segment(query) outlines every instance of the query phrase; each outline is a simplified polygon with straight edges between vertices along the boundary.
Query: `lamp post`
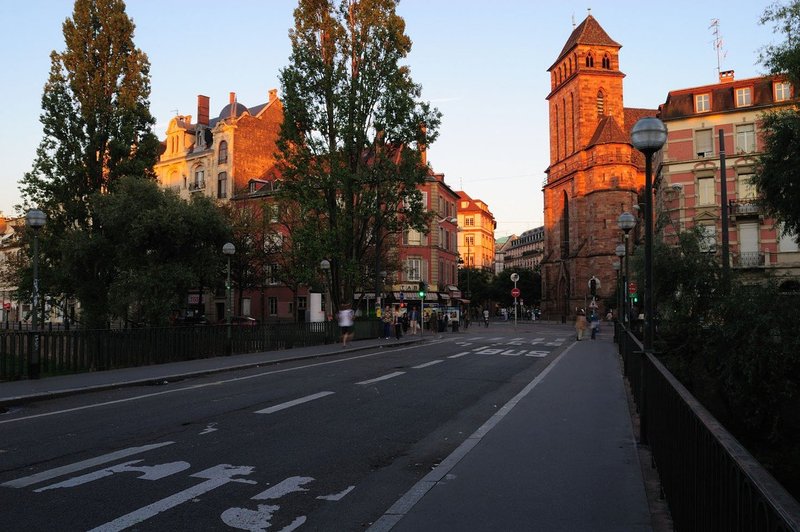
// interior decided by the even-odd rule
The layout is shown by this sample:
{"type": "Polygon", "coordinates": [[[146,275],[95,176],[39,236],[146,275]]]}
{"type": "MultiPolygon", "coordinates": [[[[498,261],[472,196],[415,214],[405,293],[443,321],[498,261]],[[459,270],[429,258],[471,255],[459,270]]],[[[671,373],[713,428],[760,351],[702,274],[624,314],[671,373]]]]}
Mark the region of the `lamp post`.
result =
{"type": "Polygon", "coordinates": [[[231,332],[232,310],[233,304],[231,286],[231,256],[235,254],[235,245],[229,242],[223,245],[222,252],[227,258],[226,300],[226,352],[227,356],[231,354],[232,347],[231,340],[231,332]]]}
{"type": "Polygon", "coordinates": [[[330,312],[332,313],[333,307],[330,296],[330,271],[331,265],[329,260],[323,259],[320,263],[320,267],[323,271],[325,276],[326,302],[324,311],[326,315],[326,321],[328,321],[327,316],[330,312]]]}
{"type": "Polygon", "coordinates": [[[660,119],[653,117],[646,117],[639,120],[634,126],[631,132],[631,141],[634,147],[645,155],[646,166],[645,171],[645,290],[644,294],[645,312],[644,350],[652,352],[653,347],[654,334],[653,293],[653,260],[652,256],[653,246],[653,204],[652,155],[662,148],[667,138],[667,129],[665,125],[660,119]]]}
{"type": "Polygon", "coordinates": [[[626,254],[626,250],[624,244],[618,244],[615,249],[615,253],[619,260],[613,264],[615,270],[617,275],[618,291],[618,313],[623,313],[624,299],[627,288],[625,285],[626,282],[623,277],[622,264],[623,258],[626,254]]]}
{"type": "MultiPolygon", "coordinates": [[[[615,261],[612,265],[616,275],[617,297],[617,313],[618,317],[615,321],[614,328],[615,335],[614,336],[615,341],[617,341],[618,326],[619,320],[619,314],[622,310],[622,297],[621,284],[622,286],[621,277],[621,265],[620,261],[615,261]]],[[[617,245],[617,251],[621,246],[622,245],[617,245]]]]}
{"type": "Polygon", "coordinates": [[[32,351],[29,360],[29,369],[28,367],[29,378],[34,379],[39,378],[40,365],[39,348],[39,341],[40,341],[37,318],[39,294],[38,265],[38,232],[46,224],[46,215],[41,210],[33,209],[26,213],[25,220],[27,226],[33,230],[33,253],[32,276],[33,285],[32,290],[32,351]]]}
{"type": "Polygon", "coordinates": [[[629,320],[629,305],[628,284],[630,281],[628,263],[628,246],[629,232],[636,224],[636,218],[630,213],[626,211],[620,215],[617,222],[620,229],[624,232],[625,238],[621,251],[619,244],[615,252],[617,256],[624,257],[623,294],[623,303],[624,317],[623,321],[627,323],[629,320]]]}

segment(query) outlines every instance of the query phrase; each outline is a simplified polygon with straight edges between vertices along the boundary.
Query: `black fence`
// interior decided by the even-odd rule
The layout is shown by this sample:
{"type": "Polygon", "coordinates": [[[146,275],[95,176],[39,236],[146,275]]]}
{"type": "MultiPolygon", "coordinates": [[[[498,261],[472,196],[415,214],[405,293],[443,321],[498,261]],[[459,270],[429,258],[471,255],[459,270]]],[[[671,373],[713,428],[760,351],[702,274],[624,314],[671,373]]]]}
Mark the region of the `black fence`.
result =
{"type": "MultiPolygon", "coordinates": [[[[30,377],[31,363],[37,363],[40,376],[96,371],[213,357],[229,353],[234,354],[276,350],[333,343],[340,339],[339,328],[334,321],[311,323],[274,323],[259,325],[232,325],[229,342],[227,325],[206,325],[160,328],[96,330],[45,330],[35,333],[29,330],[0,330],[0,380],[15,380],[30,377]]],[[[355,322],[355,338],[376,338],[383,331],[381,322],[373,320],[355,322]]]]}
{"type": "Polygon", "coordinates": [[[761,465],[687,390],[651,353],[644,353],[640,341],[617,323],[616,335],[624,367],[640,417],[641,441],[649,445],[676,530],[689,531],[800,531],[800,505],[761,465]]]}

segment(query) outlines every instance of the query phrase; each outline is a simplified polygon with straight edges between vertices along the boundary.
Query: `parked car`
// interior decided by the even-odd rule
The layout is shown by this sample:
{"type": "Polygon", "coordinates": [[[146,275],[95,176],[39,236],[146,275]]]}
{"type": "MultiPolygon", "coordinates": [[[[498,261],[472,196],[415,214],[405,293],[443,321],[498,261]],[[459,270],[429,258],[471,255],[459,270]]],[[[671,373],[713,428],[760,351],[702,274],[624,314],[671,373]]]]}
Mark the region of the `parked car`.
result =
{"type": "MultiPolygon", "coordinates": [[[[256,319],[248,316],[231,316],[231,324],[238,326],[258,326],[260,322],[256,319]]],[[[227,319],[223,318],[219,323],[223,324],[227,324],[227,319]]]]}

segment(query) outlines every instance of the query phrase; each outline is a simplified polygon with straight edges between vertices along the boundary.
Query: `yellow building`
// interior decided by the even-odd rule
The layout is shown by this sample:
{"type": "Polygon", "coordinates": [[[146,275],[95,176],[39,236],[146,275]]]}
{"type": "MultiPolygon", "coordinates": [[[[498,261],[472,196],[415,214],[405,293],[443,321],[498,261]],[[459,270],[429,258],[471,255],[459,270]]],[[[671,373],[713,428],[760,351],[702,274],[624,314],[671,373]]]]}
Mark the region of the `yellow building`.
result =
{"type": "Polygon", "coordinates": [[[494,231],[496,227],[496,221],[487,204],[481,200],[473,199],[466,192],[458,191],[459,196],[457,214],[459,231],[458,242],[458,251],[465,267],[483,269],[494,272],[495,248],[495,242],[494,231]]]}

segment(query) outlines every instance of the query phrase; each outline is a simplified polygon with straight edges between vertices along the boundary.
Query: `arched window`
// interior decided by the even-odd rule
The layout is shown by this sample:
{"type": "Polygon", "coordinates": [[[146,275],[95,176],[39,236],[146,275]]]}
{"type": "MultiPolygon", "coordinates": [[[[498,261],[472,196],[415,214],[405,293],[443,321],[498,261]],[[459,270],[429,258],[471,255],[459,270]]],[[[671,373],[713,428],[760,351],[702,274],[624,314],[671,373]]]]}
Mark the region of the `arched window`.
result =
{"type": "Polygon", "coordinates": [[[559,112],[557,102],[554,106],[555,110],[555,123],[556,129],[555,133],[556,147],[556,159],[560,159],[560,135],[558,131],[559,121],[559,112]]]}
{"type": "Polygon", "coordinates": [[[566,157],[569,153],[569,149],[567,139],[567,117],[566,98],[562,98],[562,111],[563,109],[562,118],[562,127],[564,142],[564,156],[566,157]]]}
{"type": "Polygon", "coordinates": [[[570,94],[570,104],[572,120],[571,119],[572,125],[572,144],[573,152],[577,151],[576,142],[576,131],[577,127],[576,120],[576,111],[574,98],[574,94],[570,94]]]}
{"type": "Polygon", "coordinates": [[[568,258],[569,254],[570,241],[569,228],[569,202],[567,194],[565,190],[563,193],[563,206],[561,240],[561,255],[562,259],[568,258]]]}
{"type": "Polygon", "coordinates": [[[597,111],[598,117],[600,117],[604,116],[605,112],[604,103],[604,96],[602,90],[597,92],[597,111]]]}
{"type": "Polygon", "coordinates": [[[591,52],[590,52],[588,53],[587,53],[585,62],[587,67],[593,67],[594,65],[594,61],[593,56],[591,52]]]}
{"type": "Polygon", "coordinates": [[[227,163],[228,155],[228,150],[227,141],[222,140],[219,144],[218,157],[218,164],[227,163]]]}
{"type": "Polygon", "coordinates": [[[602,61],[602,67],[605,69],[609,69],[611,68],[610,63],[610,58],[608,54],[604,54],[602,61]]]}

